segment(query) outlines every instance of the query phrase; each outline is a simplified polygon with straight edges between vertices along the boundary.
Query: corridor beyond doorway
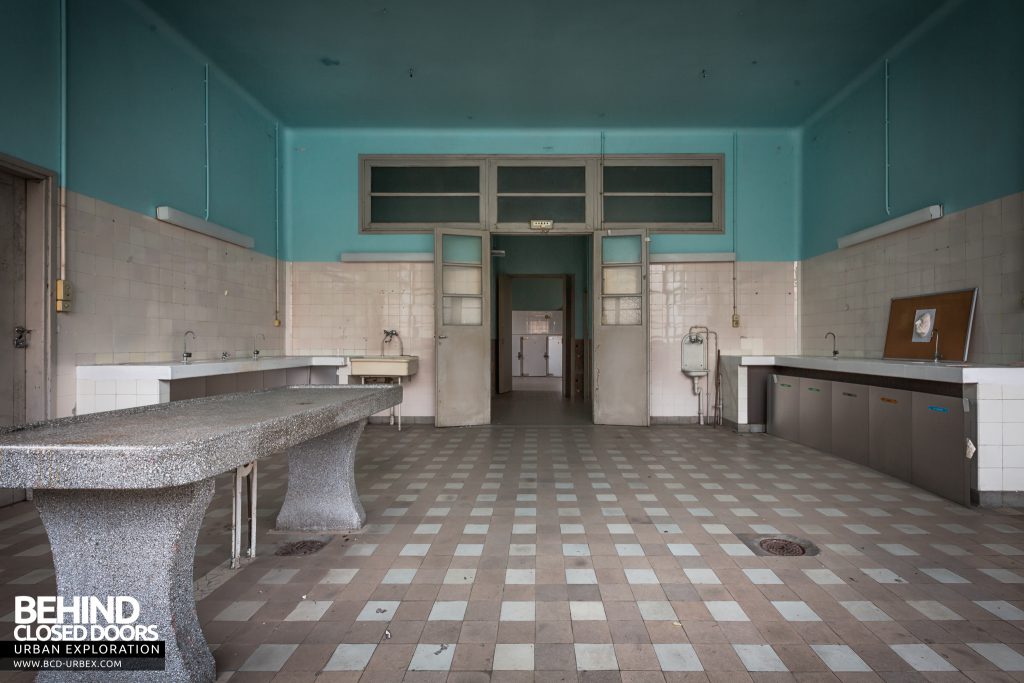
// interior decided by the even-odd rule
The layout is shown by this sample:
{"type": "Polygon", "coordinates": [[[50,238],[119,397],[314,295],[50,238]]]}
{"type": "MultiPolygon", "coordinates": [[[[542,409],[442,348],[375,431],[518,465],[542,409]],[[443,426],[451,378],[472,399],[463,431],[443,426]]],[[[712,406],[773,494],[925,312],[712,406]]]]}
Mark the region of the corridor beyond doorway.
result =
{"type": "Polygon", "coordinates": [[[493,263],[495,332],[494,363],[496,392],[492,399],[492,422],[496,424],[586,424],[590,422],[589,385],[589,356],[590,316],[588,297],[590,242],[588,236],[542,235],[495,235],[492,243],[496,256],[493,263]]]}

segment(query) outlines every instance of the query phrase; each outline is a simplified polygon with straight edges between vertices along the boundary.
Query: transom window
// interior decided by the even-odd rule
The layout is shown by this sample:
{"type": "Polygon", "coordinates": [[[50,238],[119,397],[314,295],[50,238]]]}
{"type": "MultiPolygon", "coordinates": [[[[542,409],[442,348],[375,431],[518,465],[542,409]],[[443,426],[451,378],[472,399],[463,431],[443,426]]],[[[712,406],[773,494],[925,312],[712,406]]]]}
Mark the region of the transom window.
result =
{"type": "Polygon", "coordinates": [[[438,227],[478,229],[499,232],[585,232],[598,229],[643,228],[656,232],[723,233],[723,155],[679,155],[485,156],[362,156],[360,179],[361,232],[428,232],[438,227]]]}

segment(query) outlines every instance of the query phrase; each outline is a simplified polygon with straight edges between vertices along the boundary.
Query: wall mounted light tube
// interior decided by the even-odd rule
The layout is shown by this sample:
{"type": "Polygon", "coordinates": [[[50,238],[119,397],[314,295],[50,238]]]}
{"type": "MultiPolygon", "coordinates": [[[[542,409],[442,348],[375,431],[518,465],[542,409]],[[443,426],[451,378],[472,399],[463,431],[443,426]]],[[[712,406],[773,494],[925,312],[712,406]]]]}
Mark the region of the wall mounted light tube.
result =
{"type": "Polygon", "coordinates": [[[161,221],[249,249],[254,249],[255,243],[253,238],[203,219],[186,213],[167,206],[157,206],[156,211],[156,218],[161,221]]]}
{"type": "Polygon", "coordinates": [[[944,212],[941,204],[934,204],[913,212],[839,238],[837,242],[839,248],[846,248],[911,227],[942,217],[944,212]]]}

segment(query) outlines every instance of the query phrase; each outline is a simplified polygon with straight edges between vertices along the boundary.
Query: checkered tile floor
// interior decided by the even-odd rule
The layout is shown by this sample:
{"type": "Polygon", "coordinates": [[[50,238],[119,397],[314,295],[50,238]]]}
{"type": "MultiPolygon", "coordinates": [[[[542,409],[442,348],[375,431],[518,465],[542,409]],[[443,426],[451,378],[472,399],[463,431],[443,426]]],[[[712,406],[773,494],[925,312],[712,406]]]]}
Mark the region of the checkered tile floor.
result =
{"type": "MultiPolygon", "coordinates": [[[[1024,680],[1024,519],[1011,511],[967,510],[881,474],[773,437],[691,427],[489,427],[447,430],[370,426],[360,443],[359,485],[369,518],[363,533],[334,537],[320,553],[304,557],[274,557],[273,551],[290,537],[269,533],[285,490],[286,460],[281,455],[260,465],[260,555],[197,604],[223,681],[409,681],[944,680],[1024,680]],[[818,557],[755,557],[736,534],[799,535],[821,548],[818,557]]],[[[0,604],[11,605],[14,594],[53,592],[52,567],[45,535],[31,505],[0,509],[0,604]]],[[[200,537],[197,578],[222,562],[228,554],[229,482],[222,478],[200,537]]]]}

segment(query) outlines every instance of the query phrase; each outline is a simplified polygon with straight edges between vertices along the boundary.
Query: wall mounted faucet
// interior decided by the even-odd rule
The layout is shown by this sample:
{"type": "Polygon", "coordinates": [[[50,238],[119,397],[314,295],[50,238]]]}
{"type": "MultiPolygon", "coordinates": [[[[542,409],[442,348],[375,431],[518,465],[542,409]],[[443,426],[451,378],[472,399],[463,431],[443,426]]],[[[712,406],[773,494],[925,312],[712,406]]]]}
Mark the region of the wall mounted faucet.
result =
{"type": "Polygon", "coordinates": [[[191,335],[194,343],[196,336],[192,330],[187,330],[183,336],[183,343],[182,364],[188,364],[193,354],[188,349],[188,336],[191,335]]]}
{"type": "Polygon", "coordinates": [[[935,344],[934,349],[933,358],[933,362],[939,362],[941,358],[939,342],[940,338],[940,333],[938,328],[934,328],[933,332],[935,344]]]}
{"type": "Polygon", "coordinates": [[[826,340],[830,336],[832,337],[833,345],[832,354],[833,358],[838,357],[839,353],[837,349],[837,343],[836,336],[834,332],[829,331],[825,335],[826,340]]]}
{"type": "Polygon", "coordinates": [[[253,342],[253,350],[252,355],[253,359],[259,359],[260,351],[257,345],[257,339],[263,339],[265,342],[265,334],[259,333],[254,335],[253,342]]]}
{"type": "Polygon", "coordinates": [[[393,339],[397,338],[399,342],[399,355],[404,357],[404,344],[397,330],[390,330],[384,329],[384,337],[381,346],[381,355],[385,356],[385,344],[390,344],[393,339]]]}

